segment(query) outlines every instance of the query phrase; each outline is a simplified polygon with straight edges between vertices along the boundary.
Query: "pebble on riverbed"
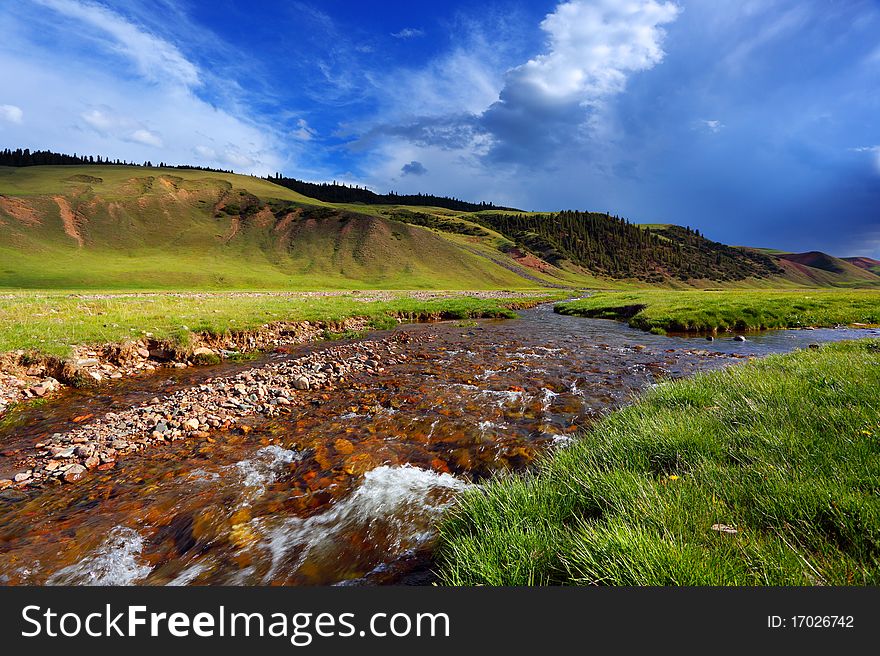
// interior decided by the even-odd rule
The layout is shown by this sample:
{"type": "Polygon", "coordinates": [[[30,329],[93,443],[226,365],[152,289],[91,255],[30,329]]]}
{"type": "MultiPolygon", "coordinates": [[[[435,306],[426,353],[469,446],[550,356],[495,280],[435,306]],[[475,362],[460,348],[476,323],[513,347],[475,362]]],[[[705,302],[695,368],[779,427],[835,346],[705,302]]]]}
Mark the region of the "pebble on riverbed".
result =
{"type": "Polygon", "coordinates": [[[257,416],[271,418],[287,412],[297,403],[297,396],[311,390],[332,390],[354,372],[373,374],[383,371],[380,362],[390,356],[399,337],[390,337],[379,341],[368,341],[330,347],[299,358],[279,361],[252,368],[233,376],[210,379],[201,384],[120,412],[108,412],[100,419],[65,433],[57,433],[35,446],[36,452],[23,463],[29,470],[18,473],[10,485],[21,487],[31,486],[51,480],[73,483],[83,478],[89,471],[111,468],[119,457],[158,444],[198,436],[205,437],[213,430],[234,428],[244,417],[257,416]]]}

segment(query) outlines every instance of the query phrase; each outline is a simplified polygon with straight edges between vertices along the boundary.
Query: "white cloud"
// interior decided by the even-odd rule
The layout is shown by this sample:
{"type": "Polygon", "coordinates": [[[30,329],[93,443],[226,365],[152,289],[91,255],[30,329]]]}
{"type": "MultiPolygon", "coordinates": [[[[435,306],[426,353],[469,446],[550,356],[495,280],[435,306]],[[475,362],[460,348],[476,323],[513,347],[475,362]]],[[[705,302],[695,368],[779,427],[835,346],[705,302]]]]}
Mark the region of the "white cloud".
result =
{"type": "Polygon", "coordinates": [[[717,120],[701,120],[700,123],[705,129],[713,133],[717,133],[721,131],[725,126],[721,121],[717,120]]]}
{"type": "Polygon", "coordinates": [[[507,87],[510,93],[536,93],[547,100],[588,102],[597,98],[622,91],[629,73],[649,69],[662,60],[664,53],[661,46],[664,34],[661,26],[674,20],[680,11],[674,3],[651,0],[621,2],[617,0],[573,0],[559,5],[540,25],[548,37],[548,51],[508,73],[507,87]]]}
{"type": "Polygon", "coordinates": [[[285,159],[276,150],[279,140],[274,128],[252,120],[238,104],[229,110],[201,99],[200,71],[173,43],[150,32],[107,7],[88,0],[30,0],[21,5],[21,12],[4,14],[5,28],[14,30],[18,42],[14,46],[0,43],[0,70],[4,71],[4,89],[17,104],[28,108],[27,130],[13,123],[3,133],[9,145],[93,154],[135,161],[152,160],[235,169],[244,173],[267,174],[283,168],[285,159]],[[39,19],[50,20],[64,42],[62,47],[47,46],[41,41],[38,27],[39,19]],[[105,52],[117,56],[123,62],[97,66],[92,56],[95,52],[106,61],[105,52]]]}
{"type": "Polygon", "coordinates": [[[200,82],[198,69],[171,43],[147,32],[102,5],[85,0],[32,0],[37,3],[96,30],[100,34],[99,40],[107,50],[117,53],[133,63],[141,76],[155,83],[175,83],[190,87],[198,86],[200,82]]]}
{"type": "Polygon", "coordinates": [[[119,126],[119,120],[108,114],[106,110],[103,111],[99,109],[93,108],[81,114],[82,120],[97,131],[103,134],[107,134],[113,129],[119,126]]]}
{"type": "Polygon", "coordinates": [[[585,143],[594,154],[612,142],[614,120],[609,107],[611,98],[624,91],[628,79],[633,73],[650,69],[663,59],[664,25],[677,18],[680,9],[673,3],[654,0],[634,0],[627,2],[612,0],[573,0],[561,4],[541,22],[541,27],[547,36],[546,52],[507,72],[499,99],[481,115],[481,123],[494,142],[489,155],[492,160],[546,166],[548,158],[559,157],[575,148],[582,153],[585,143]]]}
{"type": "Polygon", "coordinates": [[[130,140],[140,143],[157,147],[161,147],[163,145],[160,135],[145,129],[139,129],[130,134],[130,140]]]}
{"type": "Polygon", "coordinates": [[[309,126],[308,122],[304,119],[301,118],[297,120],[297,129],[292,132],[291,136],[300,141],[310,141],[318,134],[315,130],[309,126]]]}
{"type": "Polygon", "coordinates": [[[0,105],[0,119],[8,122],[18,124],[22,123],[23,117],[23,112],[21,108],[15,105],[0,105]]]}
{"type": "Polygon", "coordinates": [[[392,33],[391,36],[400,39],[409,39],[416,38],[424,36],[425,32],[423,30],[416,28],[411,28],[407,27],[395,33],[392,33]]]}
{"type": "Polygon", "coordinates": [[[602,184],[603,169],[589,158],[600,158],[614,121],[610,100],[624,90],[630,75],[656,66],[663,58],[664,26],[676,19],[680,10],[674,3],[655,0],[571,0],[560,4],[539,24],[547,39],[543,52],[522,63],[511,62],[503,39],[487,37],[485,30],[459,42],[453,50],[419,70],[396,72],[387,87],[392,90],[377,123],[362,131],[356,148],[371,147],[371,184],[381,188],[393,181],[411,192],[420,182],[416,176],[398,177],[406,165],[416,160],[431,171],[433,193],[455,193],[517,206],[525,204],[528,195],[520,168],[537,168],[527,178],[547,185],[559,180],[579,185],[562,172],[578,169],[580,177],[593,176],[602,184]]]}

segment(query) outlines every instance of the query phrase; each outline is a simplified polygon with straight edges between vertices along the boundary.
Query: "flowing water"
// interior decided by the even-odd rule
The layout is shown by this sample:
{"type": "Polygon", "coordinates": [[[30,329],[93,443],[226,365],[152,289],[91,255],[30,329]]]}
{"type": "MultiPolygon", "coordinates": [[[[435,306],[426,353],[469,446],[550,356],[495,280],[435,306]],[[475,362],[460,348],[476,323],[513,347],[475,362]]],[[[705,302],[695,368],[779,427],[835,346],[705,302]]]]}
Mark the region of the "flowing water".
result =
{"type": "MultiPolygon", "coordinates": [[[[563,448],[575,431],[631,399],[633,394],[661,381],[815,343],[864,336],[855,330],[778,331],[749,335],[747,341],[653,336],[612,321],[564,317],[545,306],[522,312],[519,319],[403,326],[393,333],[399,358],[379,373],[357,373],[339,390],[302,392],[306,403],[279,418],[252,421],[250,431],[217,432],[128,455],[111,471],[95,472],[79,483],[34,490],[0,492],[0,584],[239,584],[250,585],[423,583],[429,581],[436,522],[458,493],[500,470],[523,470],[548,449],[563,448]]],[[[46,406],[29,410],[24,422],[0,433],[0,447],[9,457],[50,434],[74,429],[73,417],[118,411],[172,391],[261,364],[254,362],[171,372],[116,383],[97,391],[71,391],[46,406]]],[[[315,343],[289,354],[266,355],[261,362],[301,355],[327,346],[315,343]]]]}

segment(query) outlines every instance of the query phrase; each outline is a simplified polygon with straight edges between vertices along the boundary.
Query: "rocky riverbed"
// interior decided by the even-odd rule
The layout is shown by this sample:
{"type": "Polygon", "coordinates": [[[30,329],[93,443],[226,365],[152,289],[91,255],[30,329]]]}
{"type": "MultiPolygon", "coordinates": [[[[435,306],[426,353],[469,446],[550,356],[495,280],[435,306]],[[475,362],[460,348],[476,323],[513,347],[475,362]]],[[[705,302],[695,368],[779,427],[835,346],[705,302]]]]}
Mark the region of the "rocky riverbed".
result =
{"type": "MultiPolygon", "coordinates": [[[[240,331],[221,336],[193,333],[186,347],[157,339],[148,331],[138,338],[119,343],[76,346],[69,357],[63,359],[48,357],[22,350],[0,354],[0,419],[10,407],[20,403],[52,396],[67,386],[93,386],[127,377],[148,374],[163,368],[183,368],[212,362],[232,356],[293,346],[320,339],[324,334],[366,330],[370,322],[364,317],[353,317],[340,321],[274,321],[254,330],[240,331]]],[[[147,298],[160,296],[164,298],[199,299],[221,298],[225,299],[270,297],[296,300],[347,297],[357,302],[391,301],[401,297],[422,301],[466,297],[527,303],[537,295],[531,292],[499,291],[322,291],[318,292],[239,292],[227,293],[195,292],[87,294],[72,294],[72,298],[84,300],[147,298]]],[[[3,298],[16,298],[13,294],[3,298]]]]}
{"type": "Polygon", "coordinates": [[[150,376],[122,378],[92,389],[69,390],[43,405],[24,409],[15,425],[0,428],[0,518],[0,583],[203,584],[304,584],[418,582],[428,581],[435,522],[457,493],[500,471],[526,469],[543,453],[563,446],[580,430],[650,386],[748,358],[853,336],[855,331],[786,331],[749,337],[747,342],[653,336],[614,322],[559,316],[545,306],[522,312],[522,319],[407,325],[363,339],[288,347],[253,362],[161,370],[150,376]]]}
{"type": "Polygon", "coordinates": [[[26,455],[17,466],[22,469],[10,479],[0,479],[0,489],[40,485],[55,480],[71,483],[78,481],[92,469],[101,471],[113,468],[118,457],[161,443],[171,442],[191,436],[204,438],[213,430],[228,430],[237,426],[243,418],[255,416],[270,418],[289,413],[303,402],[299,393],[310,390],[333,391],[354,372],[378,373],[384,370],[383,362],[392,365],[407,359],[405,354],[396,352],[395,347],[408,337],[405,333],[391,338],[358,342],[322,350],[303,357],[276,362],[248,369],[234,376],[207,380],[196,387],[185,389],[123,412],[112,412],[92,421],[93,417],[85,415],[73,419],[83,426],[66,433],[56,433],[46,440],[35,444],[34,452],[26,455]]]}

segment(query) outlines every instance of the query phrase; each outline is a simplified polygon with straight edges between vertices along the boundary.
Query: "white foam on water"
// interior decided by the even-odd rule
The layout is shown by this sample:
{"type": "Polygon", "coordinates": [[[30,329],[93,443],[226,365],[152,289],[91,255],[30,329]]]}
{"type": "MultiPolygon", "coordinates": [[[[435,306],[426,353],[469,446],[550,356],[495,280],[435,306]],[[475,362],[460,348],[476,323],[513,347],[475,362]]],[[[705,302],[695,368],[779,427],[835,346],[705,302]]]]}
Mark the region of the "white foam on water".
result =
{"type": "Polygon", "coordinates": [[[200,563],[196,563],[183,570],[180,574],[168,583],[167,586],[175,587],[176,586],[186,586],[191,584],[200,574],[209,568],[205,565],[200,563]]]}
{"type": "Polygon", "coordinates": [[[296,451],[285,449],[276,445],[269,445],[258,450],[253,458],[241,461],[226,469],[234,468],[235,472],[241,479],[242,485],[248,489],[245,496],[249,499],[262,495],[268,485],[275,481],[278,475],[283,472],[287,465],[302,458],[302,454],[296,451]]]}
{"type": "Polygon", "coordinates": [[[525,402],[525,393],[520,391],[483,390],[481,390],[479,395],[488,396],[497,399],[496,404],[501,408],[508,404],[510,404],[518,401],[522,406],[525,402]]]}
{"type": "Polygon", "coordinates": [[[495,432],[504,430],[509,427],[505,424],[499,424],[488,420],[479,422],[478,427],[479,428],[481,437],[485,437],[490,432],[494,434],[495,432]]]}
{"type": "Polygon", "coordinates": [[[266,529],[264,518],[255,519],[256,528],[267,537],[261,546],[269,551],[272,565],[262,581],[269,582],[281,570],[294,573],[311,555],[335,555],[345,542],[344,535],[358,532],[365,536],[368,543],[383,545],[384,556],[391,560],[433,538],[436,524],[456,493],[468,488],[469,484],[448,474],[440,474],[409,465],[395,467],[381,466],[366,473],[360,487],[322,513],[306,518],[288,518],[279,525],[266,529]]]}
{"type": "Polygon", "coordinates": [[[125,586],[134,584],[148,575],[152,568],[139,560],[145,543],[142,536],[132,528],[118,526],[111,530],[105,542],[92,553],[73,565],[60,569],[47,580],[47,585],[125,586]]]}
{"type": "Polygon", "coordinates": [[[486,380],[490,378],[496,374],[507,373],[515,370],[518,368],[513,366],[509,366],[502,369],[495,370],[493,369],[487,369],[482,373],[474,376],[475,379],[480,380],[486,380]]]}
{"type": "Polygon", "coordinates": [[[545,412],[547,411],[554,400],[558,395],[557,393],[548,388],[542,388],[542,411],[545,412]]]}

